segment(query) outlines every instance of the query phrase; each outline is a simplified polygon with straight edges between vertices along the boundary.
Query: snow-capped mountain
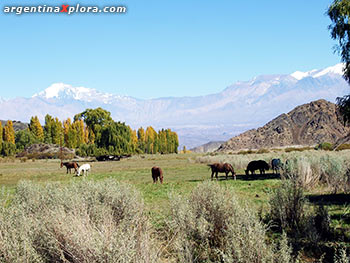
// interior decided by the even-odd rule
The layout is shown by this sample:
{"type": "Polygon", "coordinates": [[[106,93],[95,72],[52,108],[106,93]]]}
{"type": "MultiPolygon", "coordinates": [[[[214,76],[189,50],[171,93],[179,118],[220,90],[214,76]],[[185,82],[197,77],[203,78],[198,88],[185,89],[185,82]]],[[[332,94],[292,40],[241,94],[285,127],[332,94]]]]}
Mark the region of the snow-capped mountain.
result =
{"type": "Polygon", "coordinates": [[[336,65],[322,70],[316,70],[316,69],[306,72],[296,71],[290,75],[298,80],[300,80],[306,77],[318,78],[328,74],[341,75],[342,75],[344,65],[341,63],[340,63],[336,65]]]}
{"type": "Polygon", "coordinates": [[[324,99],[334,102],[336,97],[346,95],[349,91],[349,87],[342,77],[342,64],[338,64],[329,68],[304,72],[298,71],[291,74],[277,75],[265,75],[256,77],[251,80],[237,82],[219,93],[194,97],[179,97],[161,98],[146,100],[137,99],[132,97],[106,93],[97,90],[84,87],[75,87],[62,83],[55,83],[43,91],[28,98],[18,98],[6,100],[0,100],[0,119],[10,119],[28,122],[31,116],[37,115],[43,121],[46,113],[64,119],[71,117],[87,108],[101,107],[111,112],[114,119],[126,122],[134,128],[145,127],[151,125],[157,129],[169,127],[177,131],[180,137],[180,143],[189,147],[197,146],[210,141],[226,140],[239,133],[251,128],[259,126],[282,113],[292,110],[295,106],[319,99],[324,99]]]}

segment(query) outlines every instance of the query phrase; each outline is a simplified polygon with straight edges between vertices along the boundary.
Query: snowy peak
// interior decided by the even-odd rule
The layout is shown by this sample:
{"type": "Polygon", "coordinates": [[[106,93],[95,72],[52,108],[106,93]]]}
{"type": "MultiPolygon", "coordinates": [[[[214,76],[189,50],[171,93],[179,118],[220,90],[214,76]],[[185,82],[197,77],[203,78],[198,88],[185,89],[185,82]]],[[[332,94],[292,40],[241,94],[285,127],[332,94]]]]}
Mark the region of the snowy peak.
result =
{"type": "Polygon", "coordinates": [[[327,74],[336,74],[341,75],[343,74],[344,64],[340,63],[334,66],[330,67],[329,67],[323,70],[322,70],[313,76],[315,78],[317,78],[327,74]]]}
{"type": "Polygon", "coordinates": [[[305,72],[297,71],[291,74],[291,76],[298,80],[300,80],[307,77],[317,78],[330,74],[342,75],[343,73],[344,64],[340,63],[333,66],[329,67],[322,70],[316,70],[316,69],[309,71],[305,72]]]}
{"type": "Polygon", "coordinates": [[[55,98],[68,97],[67,96],[77,100],[82,100],[85,98],[91,97],[94,93],[99,93],[95,90],[83,87],[73,87],[70,85],[62,83],[54,83],[43,91],[39,93],[32,96],[33,97],[39,97],[49,99],[55,98]]]}
{"type": "Polygon", "coordinates": [[[74,87],[70,85],[62,83],[54,83],[43,91],[32,96],[33,98],[37,97],[45,99],[71,99],[75,100],[88,102],[95,101],[100,101],[104,103],[109,104],[114,99],[127,99],[127,97],[119,96],[107,93],[100,92],[94,89],[83,87],[74,87]]]}

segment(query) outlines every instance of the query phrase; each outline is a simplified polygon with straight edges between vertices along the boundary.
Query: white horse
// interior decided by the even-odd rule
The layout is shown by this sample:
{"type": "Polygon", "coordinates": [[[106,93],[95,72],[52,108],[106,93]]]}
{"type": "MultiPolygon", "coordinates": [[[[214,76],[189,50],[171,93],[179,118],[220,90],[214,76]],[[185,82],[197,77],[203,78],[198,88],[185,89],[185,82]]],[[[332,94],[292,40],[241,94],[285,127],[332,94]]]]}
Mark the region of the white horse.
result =
{"type": "Polygon", "coordinates": [[[80,176],[81,174],[82,171],[84,176],[85,174],[88,175],[88,171],[89,172],[91,168],[90,164],[84,164],[80,166],[77,172],[76,176],[80,176]]]}

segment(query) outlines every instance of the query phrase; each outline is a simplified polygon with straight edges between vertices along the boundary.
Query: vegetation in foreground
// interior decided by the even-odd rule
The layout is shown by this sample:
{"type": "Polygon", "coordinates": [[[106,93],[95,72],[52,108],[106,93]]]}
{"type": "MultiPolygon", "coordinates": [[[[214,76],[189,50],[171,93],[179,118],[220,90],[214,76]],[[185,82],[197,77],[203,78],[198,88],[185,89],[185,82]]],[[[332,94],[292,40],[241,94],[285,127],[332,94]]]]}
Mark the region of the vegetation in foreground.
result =
{"type": "MultiPolygon", "coordinates": [[[[321,178],[316,176],[317,169],[316,165],[333,163],[328,170],[343,171],[336,168],[346,164],[348,152],[309,151],[309,152],[273,153],[255,155],[228,155],[206,156],[193,154],[136,156],[117,162],[102,162],[92,163],[92,173],[87,177],[75,177],[59,167],[59,162],[54,160],[21,162],[13,159],[2,159],[0,166],[0,182],[3,186],[2,212],[3,219],[10,218],[10,214],[19,215],[15,225],[18,231],[33,229],[43,229],[44,225],[51,226],[45,220],[57,212],[51,211],[61,207],[73,228],[67,228],[67,232],[74,234],[74,229],[82,229],[82,225],[73,227],[73,223],[82,222],[92,224],[85,228],[97,229],[100,235],[99,239],[90,237],[97,244],[104,244],[107,233],[104,220],[96,222],[94,218],[90,219],[90,207],[109,218],[110,204],[107,200],[119,192],[127,195],[120,198],[129,202],[132,210],[134,200],[138,204],[137,208],[142,214],[134,214],[148,227],[142,236],[159,249],[139,258],[153,258],[152,261],[134,261],[128,255],[124,262],[195,262],[268,262],[278,262],[271,255],[282,248],[284,252],[279,256],[286,261],[317,262],[323,257],[323,262],[347,262],[334,260],[334,256],[348,255],[340,248],[349,244],[349,196],[340,187],[334,194],[334,188],[327,184],[333,180],[319,180],[317,184],[302,184],[304,178],[321,178]],[[279,157],[284,161],[291,160],[291,169],[288,174],[282,174],[286,179],[282,180],[271,172],[264,176],[244,177],[245,163],[258,157],[264,159],[279,157]],[[206,164],[215,161],[227,161],[234,164],[237,174],[237,180],[220,178],[218,182],[202,184],[209,179],[211,174],[206,164]],[[155,165],[162,167],[164,174],[164,184],[153,184],[150,168],[155,165]],[[41,209],[31,209],[16,213],[19,205],[27,207],[31,201],[41,209]],[[21,194],[29,195],[26,201],[16,202],[21,194]],[[80,211],[84,211],[86,218],[73,219],[72,216],[79,216],[80,211]],[[258,247],[264,251],[257,255],[252,247],[258,247]],[[16,186],[19,181],[25,179],[34,183],[23,182],[16,186]],[[73,201],[83,209],[70,205],[73,201]],[[45,202],[57,202],[57,205],[49,205],[45,202]],[[304,167],[312,167],[311,172],[304,167]],[[315,161],[321,157],[323,162],[315,161]],[[132,198],[126,194],[131,192],[132,198]],[[287,182],[297,182],[294,185],[287,182]],[[337,161],[343,165],[336,165],[337,161]],[[243,239],[251,235],[250,239],[243,239]],[[86,203],[91,201],[97,204],[86,203]],[[28,212],[39,213],[34,215],[28,212]]],[[[7,219],[4,231],[9,230],[6,236],[15,240],[7,243],[17,242],[19,232],[12,230],[9,222],[14,221],[7,219]]],[[[130,246],[133,250],[120,255],[138,254],[137,248],[130,246]]],[[[327,172],[321,174],[323,178],[341,174],[327,172]]],[[[87,248],[78,247],[73,251],[83,251],[87,248]]],[[[135,242],[142,242],[134,237],[128,236],[135,242]]],[[[99,258],[108,256],[96,252],[99,258]]],[[[67,223],[66,218],[61,218],[62,223],[67,223]]],[[[114,247],[116,241],[109,237],[114,247]]],[[[72,239],[60,233],[61,237],[72,239]]],[[[80,261],[67,261],[72,262],[84,262],[85,258],[80,261]]],[[[26,246],[33,241],[27,240],[26,246]]],[[[89,257],[90,263],[95,260],[89,257]]]]}

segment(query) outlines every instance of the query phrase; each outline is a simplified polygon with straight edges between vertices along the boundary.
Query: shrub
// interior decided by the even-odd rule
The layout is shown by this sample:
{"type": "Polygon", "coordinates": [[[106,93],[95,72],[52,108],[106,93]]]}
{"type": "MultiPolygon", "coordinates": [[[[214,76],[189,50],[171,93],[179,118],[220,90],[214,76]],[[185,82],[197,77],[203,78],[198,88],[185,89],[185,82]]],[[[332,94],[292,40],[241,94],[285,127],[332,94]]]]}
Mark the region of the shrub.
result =
{"type": "Polygon", "coordinates": [[[328,156],[323,156],[320,161],[322,166],[321,169],[323,181],[330,187],[333,192],[333,193],[337,193],[339,190],[346,191],[348,187],[349,181],[349,177],[348,172],[349,172],[346,167],[343,159],[332,156],[326,155],[328,156]]]}
{"type": "Polygon", "coordinates": [[[5,198],[1,198],[0,215],[0,262],[154,262],[158,261],[157,242],[151,238],[150,226],[146,217],[143,203],[139,195],[134,189],[111,180],[100,182],[85,181],[65,186],[51,183],[43,187],[29,182],[22,182],[18,185],[15,196],[10,205],[5,198]]]}
{"type": "Polygon", "coordinates": [[[174,235],[174,239],[170,244],[175,253],[178,262],[282,262],[281,259],[289,259],[285,262],[291,262],[290,250],[284,245],[284,249],[277,250],[273,244],[268,244],[265,234],[266,234],[265,226],[260,222],[255,214],[248,208],[240,205],[238,201],[232,193],[225,189],[221,188],[218,184],[206,182],[199,185],[192,193],[189,199],[183,199],[177,196],[171,197],[171,214],[172,220],[168,222],[170,232],[174,235]]]}
{"type": "Polygon", "coordinates": [[[237,153],[239,155],[253,154],[257,153],[256,152],[250,149],[251,150],[242,150],[237,153]]]}
{"type": "Polygon", "coordinates": [[[269,153],[269,150],[267,149],[261,148],[263,149],[259,149],[256,153],[258,154],[269,153]]]}
{"type": "Polygon", "coordinates": [[[324,150],[329,151],[333,150],[333,145],[332,143],[324,142],[319,144],[314,148],[317,150],[324,150]]]}
{"type": "Polygon", "coordinates": [[[350,149],[350,144],[342,144],[340,145],[334,150],[339,151],[346,150],[350,149]]]}
{"type": "Polygon", "coordinates": [[[16,152],[16,145],[10,142],[2,142],[2,147],[1,154],[4,156],[14,156],[16,152]]]}
{"type": "Polygon", "coordinates": [[[285,148],[285,152],[294,152],[292,151],[302,152],[304,151],[314,149],[311,147],[287,147],[289,148],[285,148]]]}
{"type": "Polygon", "coordinates": [[[297,182],[301,186],[306,189],[311,188],[315,186],[319,183],[321,176],[319,161],[318,159],[314,162],[310,161],[310,159],[305,156],[301,156],[288,160],[282,172],[282,177],[284,178],[291,179],[297,182]]]}
{"type": "Polygon", "coordinates": [[[288,235],[297,235],[304,230],[304,225],[306,221],[306,207],[307,201],[304,195],[303,190],[300,186],[296,180],[283,180],[281,186],[275,190],[269,202],[270,206],[270,216],[273,221],[281,228],[279,229],[286,231],[288,235]]]}

